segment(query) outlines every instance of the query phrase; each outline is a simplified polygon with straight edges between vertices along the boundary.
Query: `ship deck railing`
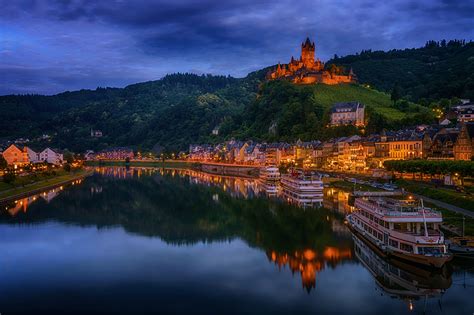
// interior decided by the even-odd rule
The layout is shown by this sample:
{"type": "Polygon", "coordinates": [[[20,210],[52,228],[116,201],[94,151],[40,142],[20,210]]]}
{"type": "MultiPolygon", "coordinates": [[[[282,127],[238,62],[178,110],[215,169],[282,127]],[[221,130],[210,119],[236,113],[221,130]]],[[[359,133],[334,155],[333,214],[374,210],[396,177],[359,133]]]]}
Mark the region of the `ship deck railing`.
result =
{"type": "Polygon", "coordinates": [[[380,208],[380,206],[367,200],[356,200],[356,203],[362,203],[364,207],[369,209],[374,212],[380,214],[387,216],[423,216],[423,212],[426,217],[441,217],[441,212],[434,210],[430,208],[424,208],[424,212],[421,207],[409,208],[404,209],[412,209],[415,211],[402,211],[394,209],[385,210],[380,208]]]}

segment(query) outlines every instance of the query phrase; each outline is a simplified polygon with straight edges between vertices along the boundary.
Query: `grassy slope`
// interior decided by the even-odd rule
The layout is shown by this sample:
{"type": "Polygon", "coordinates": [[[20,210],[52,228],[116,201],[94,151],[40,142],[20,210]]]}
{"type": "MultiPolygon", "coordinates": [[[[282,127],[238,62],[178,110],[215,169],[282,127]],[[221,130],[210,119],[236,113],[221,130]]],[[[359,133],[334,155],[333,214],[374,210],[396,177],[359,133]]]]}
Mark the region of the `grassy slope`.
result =
{"type": "MultiPolygon", "coordinates": [[[[406,117],[410,114],[408,114],[392,107],[392,103],[388,94],[381,92],[355,84],[331,85],[318,84],[314,86],[314,94],[315,100],[319,102],[327,108],[330,108],[335,102],[355,101],[359,101],[369,107],[391,120],[398,120],[406,117]]],[[[419,106],[413,104],[410,106],[419,106]]]]}

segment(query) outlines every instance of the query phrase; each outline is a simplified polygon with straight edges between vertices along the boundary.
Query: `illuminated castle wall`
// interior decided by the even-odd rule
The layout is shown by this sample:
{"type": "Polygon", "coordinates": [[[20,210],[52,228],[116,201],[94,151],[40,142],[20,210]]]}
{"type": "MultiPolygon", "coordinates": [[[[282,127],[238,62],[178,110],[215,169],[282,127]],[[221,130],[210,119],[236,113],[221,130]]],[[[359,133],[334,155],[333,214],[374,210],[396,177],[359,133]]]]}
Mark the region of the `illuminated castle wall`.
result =
{"type": "Polygon", "coordinates": [[[291,57],[290,63],[281,65],[280,63],[272,70],[267,73],[267,80],[285,79],[297,84],[309,84],[320,83],[332,85],[337,84],[354,82],[356,78],[352,70],[347,74],[342,73],[341,68],[334,67],[330,70],[324,70],[324,63],[318,59],[315,59],[315,45],[308,37],[305,42],[301,44],[301,56],[299,60],[295,59],[291,57]]]}

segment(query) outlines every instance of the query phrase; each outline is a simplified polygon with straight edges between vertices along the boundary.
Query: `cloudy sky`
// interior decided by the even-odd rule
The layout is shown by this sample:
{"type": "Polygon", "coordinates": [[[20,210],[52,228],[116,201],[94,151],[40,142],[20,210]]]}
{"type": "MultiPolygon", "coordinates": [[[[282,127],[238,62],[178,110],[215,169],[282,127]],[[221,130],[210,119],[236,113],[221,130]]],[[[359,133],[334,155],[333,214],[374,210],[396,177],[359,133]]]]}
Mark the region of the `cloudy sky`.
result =
{"type": "Polygon", "coordinates": [[[222,74],[240,77],[251,71],[280,62],[287,62],[292,55],[299,56],[299,44],[308,35],[316,42],[316,53],[323,61],[331,58],[334,54],[343,55],[354,53],[364,49],[389,49],[421,46],[429,39],[474,39],[474,0],[392,0],[388,1],[326,0],[141,0],[134,1],[118,0],[113,1],[79,0],[62,1],[0,0],[0,95],[14,93],[37,93],[50,94],[68,90],[109,86],[121,87],[131,83],[157,79],[168,73],[184,72],[222,74]]]}

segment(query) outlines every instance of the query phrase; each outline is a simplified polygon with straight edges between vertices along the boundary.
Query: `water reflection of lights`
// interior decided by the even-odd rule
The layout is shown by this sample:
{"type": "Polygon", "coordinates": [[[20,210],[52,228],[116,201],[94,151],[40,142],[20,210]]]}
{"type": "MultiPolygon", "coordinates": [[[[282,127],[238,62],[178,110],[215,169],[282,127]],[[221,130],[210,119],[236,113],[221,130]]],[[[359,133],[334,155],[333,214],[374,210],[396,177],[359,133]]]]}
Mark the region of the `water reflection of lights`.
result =
{"type": "MultiPolygon", "coordinates": [[[[239,177],[213,174],[191,169],[177,169],[149,167],[95,167],[95,172],[102,175],[120,179],[135,178],[139,178],[144,175],[151,175],[158,174],[165,176],[187,178],[191,184],[203,185],[208,187],[213,186],[218,187],[233,197],[240,198],[252,198],[256,196],[278,197],[283,200],[289,203],[294,203],[292,199],[286,196],[282,196],[281,189],[273,187],[269,188],[267,184],[256,178],[239,177]]],[[[352,211],[353,206],[349,205],[349,193],[333,188],[324,188],[324,196],[322,206],[325,208],[335,210],[342,213],[348,213],[352,211]]]]}
{"type": "Polygon", "coordinates": [[[345,248],[327,247],[321,252],[309,248],[291,253],[279,253],[275,251],[267,251],[267,257],[280,269],[288,267],[292,273],[299,273],[301,277],[302,285],[309,293],[314,287],[315,289],[317,274],[328,266],[334,267],[344,261],[352,259],[352,253],[350,248],[345,248]]]}
{"type": "MultiPolygon", "coordinates": [[[[5,209],[11,216],[15,216],[20,212],[27,212],[28,207],[34,202],[38,201],[38,200],[42,199],[48,203],[52,201],[59,193],[65,190],[66,186],[63,185],[26,197],[22,198],[9,202],[5,203],[5,209]]],[[[71,182],[67,185],[76,185],[81,184],[83,180],[79,179],[71,182]]]]}

